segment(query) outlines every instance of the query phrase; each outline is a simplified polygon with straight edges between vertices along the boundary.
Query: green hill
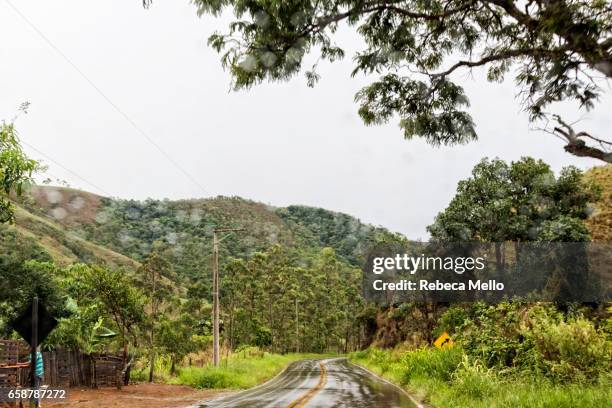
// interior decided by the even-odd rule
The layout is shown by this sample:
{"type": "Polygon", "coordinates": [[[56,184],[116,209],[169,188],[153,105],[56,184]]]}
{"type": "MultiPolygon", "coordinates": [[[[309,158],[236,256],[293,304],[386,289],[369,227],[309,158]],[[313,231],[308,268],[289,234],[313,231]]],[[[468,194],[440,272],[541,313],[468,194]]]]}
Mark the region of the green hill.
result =
{"type": "MultiPolygon", "coordinates": [[[[4,241],[13,241],[13,245],[19,245],[24,256],[52,260],[61,265],[79,261],[134,269],[154,248],[170,260],[180,278],[195,279],[210,272],[202,269],[202,265],[209,265],[212,248],[212,231],[215,226],[243,227],[245,231],[229,236],[221,247],[222,259],[244,258],[277,244],[306,253],[314,253],[325,247],[333,247],[341,259],[354,266],[360,266],[365,251],[369,243],[391,233],[384,228],[368,225],[351,216],[322,209],[302,206],[278,208],[238,197],[219,197],[208,199],[176,200],[126,200],[103,197],[83,191],[60,187],[36,186],[18,205],[15,226],[0,226],[0,235],[4,241]]],[[[3,243],[2,248],[10,250],[10,245],[3,243]]]]}

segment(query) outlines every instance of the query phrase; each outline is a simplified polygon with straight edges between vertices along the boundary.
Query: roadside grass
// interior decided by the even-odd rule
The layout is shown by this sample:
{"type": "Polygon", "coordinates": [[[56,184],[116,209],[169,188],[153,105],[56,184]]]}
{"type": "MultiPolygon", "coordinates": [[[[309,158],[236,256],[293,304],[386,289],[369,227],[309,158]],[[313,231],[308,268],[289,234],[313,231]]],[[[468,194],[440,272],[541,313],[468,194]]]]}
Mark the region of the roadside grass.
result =
{"type": "Polygon", "coordinates": [[[609,373],[603,376],[596,383],[576,383],[556,384],[536,373],[501,373],[485,367],[476,360],[470,360],[458,347],[453,349],[422,349],[406,352],[397,352],[390,350],[369,349],[361,352],[352,353],[349,357],[352,362],[363,366],[396,384],[401,386],[421,400],[437,408],[494,408],[511,407],[558,408],[595,407],[612,406],[612,382],[609,373]]]}
{"type": "Polygon", "coordinates": [[[311,354],[301,354],[291,353],[282,355],[278,354],[262,353],[262,356],[234,357],[222,362],[218,368],[211,365],[203,367],[187,367],[178,369],[178,376],[169,382],[204,389],[241,389],[250,388],[265,382],[272,378],[276,375],[290,363],[299,360],[313,358],[324,358],[331,357],[331,355],[311,354]]]}

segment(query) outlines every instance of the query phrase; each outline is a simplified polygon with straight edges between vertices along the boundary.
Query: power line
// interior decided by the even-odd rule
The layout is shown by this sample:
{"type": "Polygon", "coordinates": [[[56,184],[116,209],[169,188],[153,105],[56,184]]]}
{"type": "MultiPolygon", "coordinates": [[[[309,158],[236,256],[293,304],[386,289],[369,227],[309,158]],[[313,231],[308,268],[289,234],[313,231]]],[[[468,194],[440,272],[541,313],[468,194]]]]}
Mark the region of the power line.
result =
{"type": "Polygon", "coordinates": [[[122,110],[79,68],[75,63],[50,40],[46,37],[44,33],[37,28],[18,8],[14,6],[10,0],[4,0],[21,18],[29,26],[54,50],[101,96],[117,112],[143,137],[152,145],[175,167],[195,185],[206,195],[209,195],[206,190],[195,178],[167,153],[163,150],[161,146],[157,143],[141,128],[122,110]]]}
{"type": "Polygon", "coordinates": [[[107,192],[103,189],[99,187],[95,184],[89,181],[75,172],[71,170],[57,161],[47,155],[35,147],[21,139],[21,143],[25,145],[48,160],[52,162],[63,169],[79,179],[99,191],[106,195],[107,197],[111,197],[111,194],[107,192]]]}

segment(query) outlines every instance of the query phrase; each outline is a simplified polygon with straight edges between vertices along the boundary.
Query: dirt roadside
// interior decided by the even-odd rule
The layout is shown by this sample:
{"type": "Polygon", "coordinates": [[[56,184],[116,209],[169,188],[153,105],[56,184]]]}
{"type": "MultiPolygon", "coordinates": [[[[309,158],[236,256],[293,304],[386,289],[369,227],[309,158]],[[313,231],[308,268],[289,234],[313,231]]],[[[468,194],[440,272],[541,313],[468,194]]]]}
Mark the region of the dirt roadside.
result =
{"type": "Polygon", "coordinates": [[[214,390],[197,390],[186,386],[161,384],[147,384],[128,385],[119,390],[115,388],[89,389],[73,388],[69,390],[67,401],[62,402],[48,401],[43,403],[42,408],[117,408],[121,407],[142,408],[183,408],[191,406],[199,402],[225,393],[214,390]]]}

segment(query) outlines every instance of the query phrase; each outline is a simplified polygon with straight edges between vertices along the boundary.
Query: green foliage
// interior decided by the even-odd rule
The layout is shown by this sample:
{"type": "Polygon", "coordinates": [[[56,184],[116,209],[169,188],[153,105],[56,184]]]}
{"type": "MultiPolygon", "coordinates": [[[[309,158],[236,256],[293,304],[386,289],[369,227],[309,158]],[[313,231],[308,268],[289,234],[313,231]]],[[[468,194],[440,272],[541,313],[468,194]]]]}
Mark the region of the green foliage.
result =
{"type": "Polygon", "coordinates": [[[13,226],[0,225],[0,335],[9,336],[10,330],[4,325],[31,302],[32,296],[37,295],[41,298],[53,297],[52,303],[58,303],[57,297],[55,293],[55,283],[52,276],[44,265],[51,261],[51,257],[37,241],[31,237],[22,236],[13,226]],[[40,268],[35,266],[35,261],[40,262],[40,268]],[[32,261],[29,265],[25,265],[27,261],[32,261]]]}
{"type": "Polygon", "coordinates": [[[271,330],[265,327],[259,327],[256,331],[254,336],[254,340],[253,342],[255,346],[260,347],[267,347],[272,345],[273,339],[272,335],[271,330]]]}
{"type": "MultiPolygon", "coordinates": [[[[282,352],[293,351],[351,350],[359,346],[361,328],[367,325],[369,334],[375,326],[375,319],[365,317],[360,296],[360,272],[355,266],[360,265],[369,244],[381,239],[400,239],[384,229],[367,225],[347,215],[308,207],[273,208],[238,198],[221,197],[209,200],[169,201],[152,200],[140,201],[106,199],[82,192],[41,187],[20,203],[31,212],[20,209],[19,223],[46,244],[52,240],[63,243],[64,247],[48,247],[55,260],[58,252],[68,251],[78,259],[82,256],[92,263],[107,263],[103,270],[123,275],[118,281],[137,295],[144,312],[123,330],[108,306],[113,299],[102,300],[100,296],[117,288],[95,293],[90,281],[84,284],[79,276],[89,277],[98,266],[73,265],[57,273],[64,295],[76,305],[71,319],[63,319],[53,338],[56,346],[96,350],[106,347],[116,348],[126,335],[132,344],[138,339],[140,355],[147,346],[150,356],[167,354],[178,363],[192,345],[191,338],[170,331],[170,327],[196,335],[200,340],[211,335],[210,234],[214,226],[231,222],[245,227],[244,233],[227,236],[221,246],[221,285],[222,341],[231,348],[254,345],[282,352]],[[130,258],[118,261],[119,253],[135,258],[143,264],[115,271],[114,264],[127,265],[130,258]],[[95,324],[117,333],[117,338],[96,339],[95,324]],[[69,215],[54,222],[47,217],[58,207],[64,208],[69,215]],[[90,207],[75,209],[69,205],[74,200],[87,202],[90,207]],[[186,347],[172,346],[180,340],[186,347]],[[69,240],[76,249],[66,247],[69,240]],[[103,252],[110,246],[115,252],[103,252]]],[[[25,258],[36,256],[36,242],[7,227],[0,232],[13,235],[33,246],[25,258]]],[[[12,256],[9,245],[6,259],[12,256]]],[[[23,263],[23,256],[14,262],[23,263]]],[[[71,258],[61,260],[69,264],[71,258]]]]}
{"type": "Polygon", "coordinates": [[[303,206],[294,205],[284,208],[280,208],[275,211],[290,227],[298,238],[307,246],[329,247],[334,249],[338,256],[354,266],[361,266],[364,261],[364,254],[373,243],[383,239],[406,239],[398,234],[393,234],[383,228],[364,224],[359,220],[351,216],[318,208],[303,206]]]}
{"type": "Polygon", "coordinates": [[[112,270],[99,266],[93,265],[75,264],[61,271],[63,291],[78,305],[79,311],[74,317],[72,321],[65,322],[64,334],[76,336],[63,341],[74,344],[82,344],[85,339],[90,338],[101,317],[113,324],[113,329],[118,332],[121,345],[125,348],[131,340],[135,342],[139,325],[143,323],[145,318],[144,311],[145,298],[139,290],[135,288],[133,280],[126,275],[124,271],[118,269],[112,270]],[[79,330],[72,331],[75,327],[79,330]]]}
{"type": "Polygon", "coordinates": [[[503,302],[496,305],[489,305],[481,302],[473,305],[469,311],[469,316],[461,325],[453,330],[457,335],[457,339],[462,345],[467,353],[480,359],[489,367],[495,367],[500,368],[513,367],[523,364],[532,365],[537,363],[533,355],[533,344],[525,342],[521,330],[521,322],[528,307],[518,302],[503,302]]]}
{"type": "Polygon", "coordinates": [[[65,300],[54,277],[54,267],[51,263],[32,260],[22,263],[4,264],[0,270],[0,280],[2,284],[0,288],[0,337],[9,336],[12,331],[6,324],[31,304],[33,298],[37,296],[42,304],[52,313],[60,317],[66,316],[70,313],[66,307],[65,300]]]}
{"type": "Polygon", "coordinates": [[[22,194],[24,187],[30,183],[32,174],[38,168],[38,163],[34,160],[28,158],[23,151],[20,145],[15,128],[13,123],[2,122],[0,125],[0,224],[13,221],[14,219],[14,207],[10,201],[10,195],[14,193],[18,196],[22,194]]]}
{"type": "Polygon", "coordinates": [[[583,183],[581,171],[573,167],[565,167],[557,178],[546,163],[529,158],[524,158],[509,165],[500,159],[489,160],[484,159],[472,169],[472,177],[459,182],[456,194],[446,209],[437,216],[434,223],[427,228],[434,240],[451,242],[468,241],[500,242],[509,241],[540,241],[577,242],[590,240],[589,232],[584,222],[589,213],[589,204],[599,198],[599,191],[594,185],[583,183]]]}
{"type": "Polygon", "coordinates": [[[532,328],[522,330],[524,336],[533,344],[546,375],[557,381],[566,382],[572,381],[579,382],[596,379],[603,373],[609,373],[612,369],[612,342],[605,337],[595,329],[592,322],[583,318],[573,318],[568,321],[556,322],[545,315],[539,314],[532,317],[532,328]]]}
{"type": "MultiPolygon", "coordinates": [[[[371,243],[385,236],[393,236],[385,229],[364,224],[350,216],[321,209],[297,206],[274,208],[236,197],[219,197],[207,200],[183,200],[179,201],[159,200],[118,200],[98,197],[97,207],[84,211],[81,219],[78,213],[70,213],[70,231],[77,231],[81,237],[143,263],[152,251],[171,263],[176,274],[172,279],[181,285],[200,285],[210,302],[210,271],[212,247],[212,229],[217,225],[235,224],[245,228],[243,232],[229,236],[223,243],[220,254],[221,263],[232,257],[245,259],[255,253],[265,251],[274,244],[298,250],[305,262],[324,247],[333,247],[342,260],[355,266],[361,266],[365,252],[371,243]]],[[[70,249],[81,261],[100,263],[100,257],[85,253],[81,242],[74,242],[51,231],[38,231],[52,236],[66,245],[71,244],[70,249]]],[[[32,202],[23,202],[27,209],[36,214],[47,215],[48,211],[40,211],[40,197],[32,202]]],[[[41,188],[43,197],[47,189],[41,188]]],[[[96,201],[87,196],[88,201],[96,201]]]]}
{"type": "Polygon", "coordinates": [[[350,359],[405,388],[430,405],[443,408],[531,407],[537,408],[546,407],[586,408],[596,406],[608,406],[612,402],[611,381],[604,375],[599,381],[592,383],[570,383],[556,384],[536,371],[529,371],[522,374],[512,374],[505,371],[487,367],[479,358],[467,355],[458,347],[441,350],[433,348],[400,352],[392,350],[369,349],[351,354],[350,359]]]}
{"type": "Polygon", "coordinates": [[[574,382],[597,381],[602,374],[609,372],[612,368],[612,352],[610,340],[606,338],[605,334],[596,330],[592,322],[578,315],[565,317],[551,304],[531,304],[516,302],[503,302],[496,305],[477,304],[463,308],[463,323],[456,317],[462,314],[459,307],[451,308],[441,319],[442,323],[447,325],[456,324],[451,330],[456,333],[456,339],[462,346],[467,354],[483,362],[485,366],[498,369],[539,373],[556,382],[574,382]]]}
{"type": "MultiPolygon", "coordinates": [[[[406,138],[423,137],[433,145],[464,143],[476,138],[475,125],[466,109],[469,103],[461,87],[452,81],[454,73],[482,66],[487,69],[487,80],[499,82],[510,72],[514,74],[521,103],[533,121],[543,118],[551,104],[563,100],[574,100],[580,109],[592,109],[603,89],[602,83],[593,80],[593,70],[607,78],[612,78],[612,56],[611,47],[612,19],[608,3],[600,0],[580,1],[529,2],[526,6],[514,1],[409,0],[396,2],[351,0],[318,2],[295,0],[194,0],[198,15],[220,16],[225,9],[231,9],[235,17],[225,33],[216,33],[209,37],[209,45],[221,54],[222,65],[231,73],[234,89],[248,88],[266,80],[274,82],[286,80],[301,72],[307,54],[315,54],[316,64],[305,71],[308,86],[312,86],[321,78],[316,69],[320,61],[334,62],[343,58],[346,52],[333,41],[341,22],[355,28],[366,47],[354,55],[354,74],[379,74],[381,78],[358,92],[356,99],[360,104],[359,113],[366,124],[384,123],[397,116],[406,138]]],[[[566,152],[611,161],[610,154],[596,144],[586,147],[587,140],[561,133],[568,141],[566,152]]]]}
{"type": "Polygon", "coordinates": [[[187,313],[173,319],[166,317],[159,323],[156,331],[155,344],[162,354],[169,356],[171,364],[170,370],[170,374],[175,374],[176,364],[180,363],[187,354],[203,349],[213,343],[210,336],[203,336],[193,333],[191,325],[192,321],[187,313]]]}
{"type": "Polygon", "coordinates": [[[359,325],[356,320],[362,306],[360,295],[360,271],[341,262],[331,248],[324,249],[316,257],[308,259],[309,267],[300,267],[301,255],[276,245],[265,253],[256,253],[247,261],[235,260],[228,265],[221,283],[223,306],[224,335],[232,348],[247,345],[269,346],[271,350],[285,352],[297,349],[318,352],[333,350],[344,350],[356,347],[359,331],[359,325]]]}
{"type": "Polygon", "coordinates": [[[471,360],[466,355],[460,363],[452,373],[452,384],[455,389],[456,394],[461,395],[468,400],[480,400],[492,394],[495,388],[502,386],[497,379],[494,371],[486,367],[478,360],[471,360]]]}
{"type": "Polygon", "coordinates": [[[452,377],[462,361],[463,352],[459,347],[440,349],[423,348],[407,353],[402,357],[401,362],[406,368],[406,382],[412,378],[423,377],[431,377],[445,381],[450,381],[452,377]]]}

